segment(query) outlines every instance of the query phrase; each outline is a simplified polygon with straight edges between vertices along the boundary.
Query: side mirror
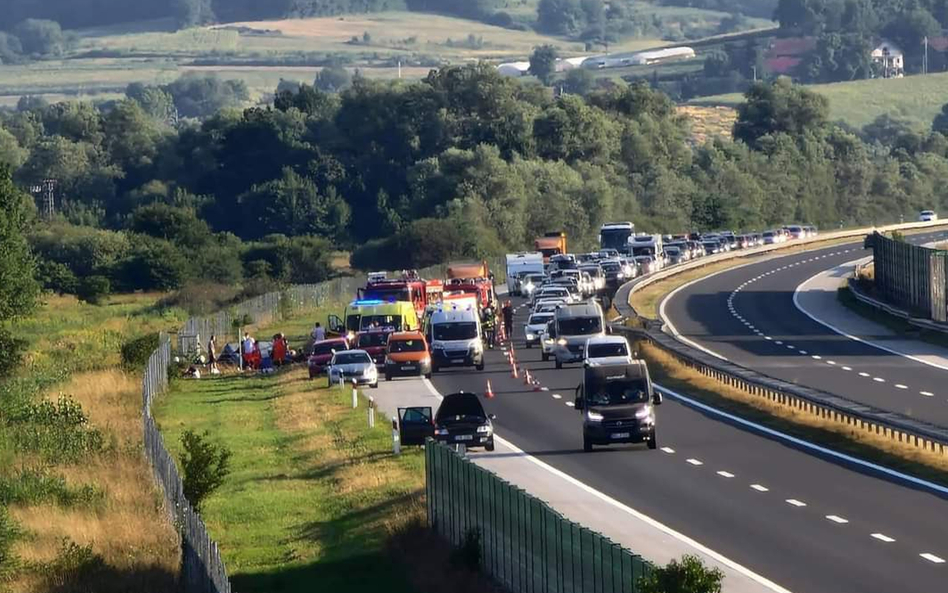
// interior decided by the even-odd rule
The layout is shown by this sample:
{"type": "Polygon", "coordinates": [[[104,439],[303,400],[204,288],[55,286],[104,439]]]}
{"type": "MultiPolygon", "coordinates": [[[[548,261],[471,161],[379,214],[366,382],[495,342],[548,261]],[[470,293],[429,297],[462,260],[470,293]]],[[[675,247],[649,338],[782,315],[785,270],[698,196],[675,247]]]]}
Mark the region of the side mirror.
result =
{"type": "Polygon", "coordinates": [[[652,397],[652,401],[654,405],[661,405],[663,401],[663,396],[658,392],[654,392],[652,397]]]}
{"type": "Polygon", "coordinates": [[[496,415],[494,414],[488,414],[488,419],[493,420],[491,421],[496,420],[496,415]]]}

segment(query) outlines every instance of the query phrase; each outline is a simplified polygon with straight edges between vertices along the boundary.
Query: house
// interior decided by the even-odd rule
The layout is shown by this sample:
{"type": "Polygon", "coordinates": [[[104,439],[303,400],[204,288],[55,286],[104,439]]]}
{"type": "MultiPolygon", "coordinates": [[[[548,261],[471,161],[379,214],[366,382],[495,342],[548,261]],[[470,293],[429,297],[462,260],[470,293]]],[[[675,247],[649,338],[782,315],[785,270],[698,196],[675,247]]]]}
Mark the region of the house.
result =
{"type": "Polygon", "coordinates": [[[871,58],[876,68],[877,76],[884,78],[900,78],[904,76],[904,58],[902,50],[897,46],[889,41],[883,40],[871,53],[871,58]]]}
{"type": "Polygon", "coordinates": [[[675,47],[671,48],[667,48],[651,51],[647,51],[634,54],[631,59],[632,64],[637,65],[649,65],[674,60],[691,59],[696,57],[695,51],[690,47],[675,47]]]}
{"type": "Polygon", "coordinates": [[[503,76],[514,77],[526,76],[529,72],[530,65],[529,61],[521,61],[519,62],[504,63],[497,66],[498,73],[503,76]]]}

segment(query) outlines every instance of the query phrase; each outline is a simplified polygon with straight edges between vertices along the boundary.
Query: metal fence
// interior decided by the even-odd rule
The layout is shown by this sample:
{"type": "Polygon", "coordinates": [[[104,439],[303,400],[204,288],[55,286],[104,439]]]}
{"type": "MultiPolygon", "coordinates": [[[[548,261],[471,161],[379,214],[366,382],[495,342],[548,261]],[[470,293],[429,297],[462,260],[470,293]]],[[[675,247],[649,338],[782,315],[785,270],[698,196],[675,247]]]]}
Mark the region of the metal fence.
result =
{"type": "Polygon", "coordinates": [[[513,593],[634,593],[639,590],[638,581],[651,568],[645,560],[604,536],[568,520],[545,503],[473,463],[445,445],[429,441],[426,451],[426,489],[429,524],[443,537],[456,546],[462,545],[470,532],[478,533],[482,569],[513,593]]]}
{"type": "Polygon", "coordinates": [[[906,310],[911,315],[944,322],[948,311],[945,297],[946,291],[945,252],[894,240],[880,235],[874,235],[872,239],[875,286],[878,295],[886,302],[906,310]]]}

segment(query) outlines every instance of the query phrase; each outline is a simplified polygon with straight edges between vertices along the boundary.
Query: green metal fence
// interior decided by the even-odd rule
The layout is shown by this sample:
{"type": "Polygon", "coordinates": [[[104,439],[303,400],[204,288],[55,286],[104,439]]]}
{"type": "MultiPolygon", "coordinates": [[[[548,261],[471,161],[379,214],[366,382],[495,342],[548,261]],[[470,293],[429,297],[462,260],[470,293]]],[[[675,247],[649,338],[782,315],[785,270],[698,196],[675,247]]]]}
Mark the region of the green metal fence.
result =
{"type": "Polygon", "coordinates": [[[512,593],[636,593],[638,580],[650,569],[646,561],[605,537],[565,518],[547,504],[468,460],[448,446],[430,441],[426,447],[426,488],[429,524],[443,537],[456,546],[463,543],[467,534],[474,530],[480,535],[481,568],[512,593]]]}
{"type": "Polygon", "coordinates": [[[946,304],[946,277],[945,252],[890,239],[881,235],[874,235],[872,239],[875,287],[884,302],[902,308],[912,316],[944,322],[948,311],[946,304]]]}

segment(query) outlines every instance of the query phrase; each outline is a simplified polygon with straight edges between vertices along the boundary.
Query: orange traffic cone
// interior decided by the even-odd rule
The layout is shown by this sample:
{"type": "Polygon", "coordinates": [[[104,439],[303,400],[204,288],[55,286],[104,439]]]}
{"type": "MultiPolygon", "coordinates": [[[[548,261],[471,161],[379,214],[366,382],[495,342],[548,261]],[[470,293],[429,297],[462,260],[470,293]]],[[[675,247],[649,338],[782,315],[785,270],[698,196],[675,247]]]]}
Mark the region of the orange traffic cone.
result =
{"type": "Polygon", "coordinates": [[[517,366],[516,364],[512,362],[512,378],[518,379],[518,373],[517,366]]]}
{"type": "Polygon", "coordinates": [[[531,375],[529,371],[525,369],[524,374],[524,384],[527,385],[532,385],[532,379],[531,375]]]}
{"type": "Polygon", "coordinates": [[[490,380],[488,380],[487,383],[487,388],[485,396],[489,399],[493,399],[494,398],[494,394],[491,385],[490,380]]]}

